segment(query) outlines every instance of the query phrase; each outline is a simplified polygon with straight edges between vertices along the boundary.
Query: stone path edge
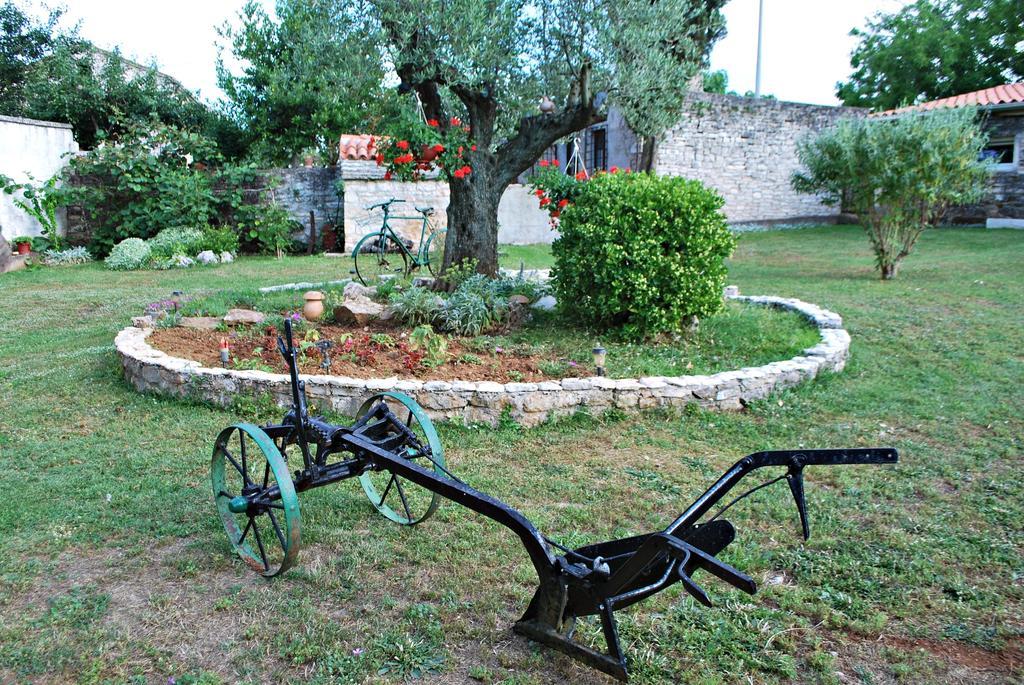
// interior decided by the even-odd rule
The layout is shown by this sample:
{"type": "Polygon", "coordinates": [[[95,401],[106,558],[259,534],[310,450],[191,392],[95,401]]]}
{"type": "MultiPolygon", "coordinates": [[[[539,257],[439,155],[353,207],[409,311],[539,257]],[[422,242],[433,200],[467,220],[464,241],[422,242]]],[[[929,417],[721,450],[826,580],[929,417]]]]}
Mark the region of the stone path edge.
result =
{"type": "MultiPolygon", "coordinates": [[[[459,419],[468,423],[495,424],[505,410],[523,426],[534,426],[552,417],[568,415],[585,408],[595,414],[613,408],[629,412],[661,406],[682,406],[693,403],[716,411],[737,410],[780,389],[794,387],[825,371],[840,372],[846,364],[851,340],[838,314],[797,299],[772,296],[726,295],[729,299],[798,312],[819,329],[820,342],[791,359],[709,375],[612,379],[606,377],[574,378],[533,383],[401,380],[397,378],[363,379],[322,375],[302,375],[310,402],[351,416],[369,395],[391,389],[411,395],[434,420],[459,419]]],[[[270,396],[283,407],[291,404],[287,374],[205,367],[196,361],[173,357],[150,346],[147,340],[153,329],[130,327],[120,330],[114,341],[127,381],[139,392],[200,399],[228,407],[239,395],[270,396]]]]}

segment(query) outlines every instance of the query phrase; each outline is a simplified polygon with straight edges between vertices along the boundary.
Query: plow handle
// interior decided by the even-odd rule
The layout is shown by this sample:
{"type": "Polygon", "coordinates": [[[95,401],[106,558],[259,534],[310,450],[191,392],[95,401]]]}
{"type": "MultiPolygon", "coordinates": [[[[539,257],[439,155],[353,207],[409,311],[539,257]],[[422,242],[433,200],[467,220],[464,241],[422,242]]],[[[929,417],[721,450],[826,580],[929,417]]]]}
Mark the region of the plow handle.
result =
{"type": "Polygon", "coordinates": [[[665,529],[664,533],[669,535],[681,528],[685,529],[694,524],[745,476],[756,469],[774,466],[789,467],[788,479],[801,514],[805,539],[809,534],[803,501],[802,478],[802,469],[807,466],[825,465],[890,464],[898,462],[898,452],[893,448],[855,448],[851,449],[821,449],[766,451],[753,453],[738,461],[684,512],[665,529]]]}

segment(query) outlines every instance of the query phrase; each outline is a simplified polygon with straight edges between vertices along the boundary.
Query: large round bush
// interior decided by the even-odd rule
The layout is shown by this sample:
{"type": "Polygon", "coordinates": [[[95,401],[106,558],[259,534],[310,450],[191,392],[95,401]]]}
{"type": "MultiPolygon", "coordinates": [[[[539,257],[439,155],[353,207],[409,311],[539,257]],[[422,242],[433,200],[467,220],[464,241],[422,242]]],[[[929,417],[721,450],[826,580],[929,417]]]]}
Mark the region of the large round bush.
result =
{"type": "Polygon", "coordinates": [[[556,264],[553,274],[557,297],[563,308],[589,324],[620,329],[626,337],[639,338],[681,331],[692,316],[705,317],[721,309],[726,273],[724,261],[736,246],[721,210],[724,202],[720,195],[697,181],[642,173],[602,174],[581,184],[570,205],[561,213],[560,236],[552,245],[556,264]]]}

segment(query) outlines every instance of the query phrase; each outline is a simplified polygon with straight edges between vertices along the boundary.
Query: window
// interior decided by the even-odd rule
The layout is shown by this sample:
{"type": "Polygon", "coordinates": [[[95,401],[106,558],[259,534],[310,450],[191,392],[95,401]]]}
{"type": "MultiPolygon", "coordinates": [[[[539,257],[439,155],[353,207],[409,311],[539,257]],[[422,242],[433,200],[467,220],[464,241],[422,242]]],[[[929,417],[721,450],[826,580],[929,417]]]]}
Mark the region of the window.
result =
{"type": "Polygon", "coordinates": [[[591,171],[603,170],[607,170],[608,165],[607,152],[607,131],[603,128],[591,130],[591,171]]]}
{"type": "Polygon", "coordinates": [[[995,165],[995,170],[1012,170],[1016,167],[1017,161],[1014,139],[992,139],[982,151],[981,158],[991,162],[995,165]]]}

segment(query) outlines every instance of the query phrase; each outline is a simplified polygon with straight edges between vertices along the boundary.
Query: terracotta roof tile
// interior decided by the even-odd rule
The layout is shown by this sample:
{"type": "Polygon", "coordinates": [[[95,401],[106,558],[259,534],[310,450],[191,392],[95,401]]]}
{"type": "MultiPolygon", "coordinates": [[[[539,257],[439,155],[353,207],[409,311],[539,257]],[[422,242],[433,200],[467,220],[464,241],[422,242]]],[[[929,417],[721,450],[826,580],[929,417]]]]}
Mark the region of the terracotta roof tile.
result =
{"type": "Polygon", "coordinates": [[[344,160],[371,160],[375,158],[377,151],[373,136],[366,134],[344,134],[340,136],[339,145],[339,159],[344,160]]]}
{"type": "Polygon", "coordinates": [[[1024,82],[996,86],[989,88],[900,108],[874,113],[870,116],[886,116],[906,112],[931,110],[946,107],[958,107],[967,105],[988,106],[1020,104],[1024,108],[1024,82]]]}

